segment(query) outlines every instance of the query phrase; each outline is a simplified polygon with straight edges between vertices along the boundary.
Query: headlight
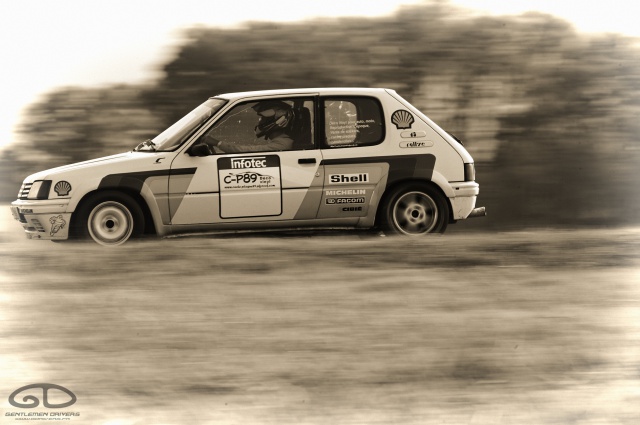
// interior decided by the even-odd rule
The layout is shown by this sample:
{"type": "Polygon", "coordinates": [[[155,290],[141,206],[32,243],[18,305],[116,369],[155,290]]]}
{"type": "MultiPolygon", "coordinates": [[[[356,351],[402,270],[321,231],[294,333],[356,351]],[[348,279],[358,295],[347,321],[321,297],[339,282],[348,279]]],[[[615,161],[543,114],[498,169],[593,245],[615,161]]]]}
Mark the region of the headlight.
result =
{"type": "Polygon", "coordinates": [[[25,190],[21,191],[23,197],[26,195],[26,199],[33,200],[37,200],[48,199],[48,197],[52,182],[51,180],[41,180],[33,182],[27,194],[25,190]]]}

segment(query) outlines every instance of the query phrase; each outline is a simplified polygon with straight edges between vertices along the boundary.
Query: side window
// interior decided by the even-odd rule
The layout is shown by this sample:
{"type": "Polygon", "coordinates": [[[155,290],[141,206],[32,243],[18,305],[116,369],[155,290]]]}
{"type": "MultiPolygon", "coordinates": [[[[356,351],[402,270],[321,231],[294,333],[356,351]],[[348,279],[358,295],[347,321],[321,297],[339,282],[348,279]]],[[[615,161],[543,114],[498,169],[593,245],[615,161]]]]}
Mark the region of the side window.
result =
{"type": "Polygon", "coordinates": [[[382,142],[384,135],[384,122],[380,104],[376,99],[367,97],[344,97],[339,98],[324,98],[325,124],[325,139],[328,147],[342,147],[372,145],[382,142]]]}
{"type": "Polygon", "coordinates": [[[291,99],[271,99],[242,103],[235,106],[221,118],[206,132],[200,141],[215,147],[215,152],[230,153],[276,151],[311,149],[315,148],[313,122],[314,100],[306,98],[295,98],[291,99]]]}

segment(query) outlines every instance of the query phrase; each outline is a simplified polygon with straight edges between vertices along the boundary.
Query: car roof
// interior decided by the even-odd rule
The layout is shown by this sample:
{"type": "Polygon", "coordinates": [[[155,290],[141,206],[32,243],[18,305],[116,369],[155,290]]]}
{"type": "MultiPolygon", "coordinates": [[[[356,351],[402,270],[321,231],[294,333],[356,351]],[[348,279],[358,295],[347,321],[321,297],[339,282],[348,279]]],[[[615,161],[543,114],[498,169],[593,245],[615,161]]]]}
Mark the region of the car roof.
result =
{"type": "Polygon", "coordinates": [[[305,95],[374,95],[383,93],[392,90],[381,88],[345,87],[347,88],[332,87],[334,88],[304,88],[294,89],[268,90],[241,92],[220,94],[215,96],[217,98],[222,98],[230,100],[234,100],[246,98],[268,96],[282,96],[305,95]]]}

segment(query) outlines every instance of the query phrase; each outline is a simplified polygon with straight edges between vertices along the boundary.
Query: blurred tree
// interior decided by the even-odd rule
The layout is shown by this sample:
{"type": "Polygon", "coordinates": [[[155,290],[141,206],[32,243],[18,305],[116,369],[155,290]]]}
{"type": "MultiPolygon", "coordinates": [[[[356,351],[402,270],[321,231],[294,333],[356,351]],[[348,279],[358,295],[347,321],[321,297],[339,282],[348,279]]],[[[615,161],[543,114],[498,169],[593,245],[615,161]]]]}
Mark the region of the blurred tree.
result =
{"type": "Polygon", "coordinates": [[[167,126],[193,107],[195,100],[201,101],[215,94],[238,91],[308,87],[347,86],[370,86],[374,81],[369,63],[368,45],[376,45],[378,36],[372,36],[368,22],[363,20],[349,21],[345,28],[340,24],[330,22],[314,21],[301,24],[276,24],[254,23],[242,30],[194,29],[187,32],[188,41],[176,58],[165,66],[165,77],[156,88],[147,93],[147,102],[164,111],[167,126]]]}
{"type": "Polygon", "coordinates": [[[163,129],[162,123],[140,100],[141,87],[120,85],[109,87],[90,89],[77,87],[68,87],[59,89],[46,95],[43,100],[30,106],[24,115],[19,131],[23,141],[4,150],[0,159],[0,179],[4,182],[10,182],[11,190],[3,193],[3,197],[14,198],[15,189],[28,174],[48,168],[130,150],[142,141],[157,134],[163,129]]]}
{"type": "Polygon", "coordinates": [[[629,40],[616,36],[600,36],[589,40],[576,38],[569,31],[546,30],[554,44],[543,46],[533,54],[523,56],[523,73],[527,69],[535,70],[535,78],[528,83],[524,94],[529,100],[530,108],[518,114],[502,117],[500,134],[501,144],[494,165],[496,169],[495,189],[502,193],[512,193],[514,197],[512,206],[496,211],[498,221],[508,222],[511,214],[521,218],[524,223],[552,225],[577,223],[604,225],[608,224],[637,223],[640,218],[640,191],[635,189],[636,171],[640,162],[638,147],[640,70],[637,60],[631,61],[638,53],[629,40]],[[620,73],[620,67],[627,67],[628,72],[620,73]]]}
{"type": "Polygon", "coordinates": [[[20,161],[30,167],[60,164],[127,149],[168,126],[205,99],[223,92],[302,87],[351,86],[380,86],[393,88],[449,131],[462,138],[476,160],[482,190],[480,203],[488,206],[491,215],[469,226],[504,226],[640,223],[640,197],[635,184],[639,159],[640,67],[636,40],[613,35],[579,36],[567,22],[535,12],[515,17],[476,17],[442,2],[402,8],[395,16],[373,19],[320,19],[291,24],[249,23],[238,29],[195,28],[185,31],[185,42],[174,58],[164,65],[164,79],[142,91],[126,86],[98,89],[67,88],[52,93],[30,110],[23,125],[25,141],[1,161],[20,161]]]}

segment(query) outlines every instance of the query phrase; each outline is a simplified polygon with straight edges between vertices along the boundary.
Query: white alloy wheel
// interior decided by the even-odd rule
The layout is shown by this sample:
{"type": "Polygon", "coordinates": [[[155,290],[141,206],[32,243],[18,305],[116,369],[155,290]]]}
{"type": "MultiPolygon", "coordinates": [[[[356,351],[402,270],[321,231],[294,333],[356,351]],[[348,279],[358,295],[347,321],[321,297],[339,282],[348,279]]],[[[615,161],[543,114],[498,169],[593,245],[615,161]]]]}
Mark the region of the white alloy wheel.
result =
{"type": "Polygon", "coordinates": [[[393,204],[392,215],[393,223],[395,227],[400,233],[408,235],[420,235],[432,232],[438,223],[439,217],[439,211],[436,202],[426,193],[419,191],[413,191],[402,194],[393,204]]]}
{"type": "Polygon", "coordinates": [[[127,241],[133,233],[134,227],[134,221],[131,211],[124,205],[115,201],[105,201],[95,206],[89,215],[87,222],[88,230],[91,237],[95,242],[104,245],[119,245],[127,241]]]}

